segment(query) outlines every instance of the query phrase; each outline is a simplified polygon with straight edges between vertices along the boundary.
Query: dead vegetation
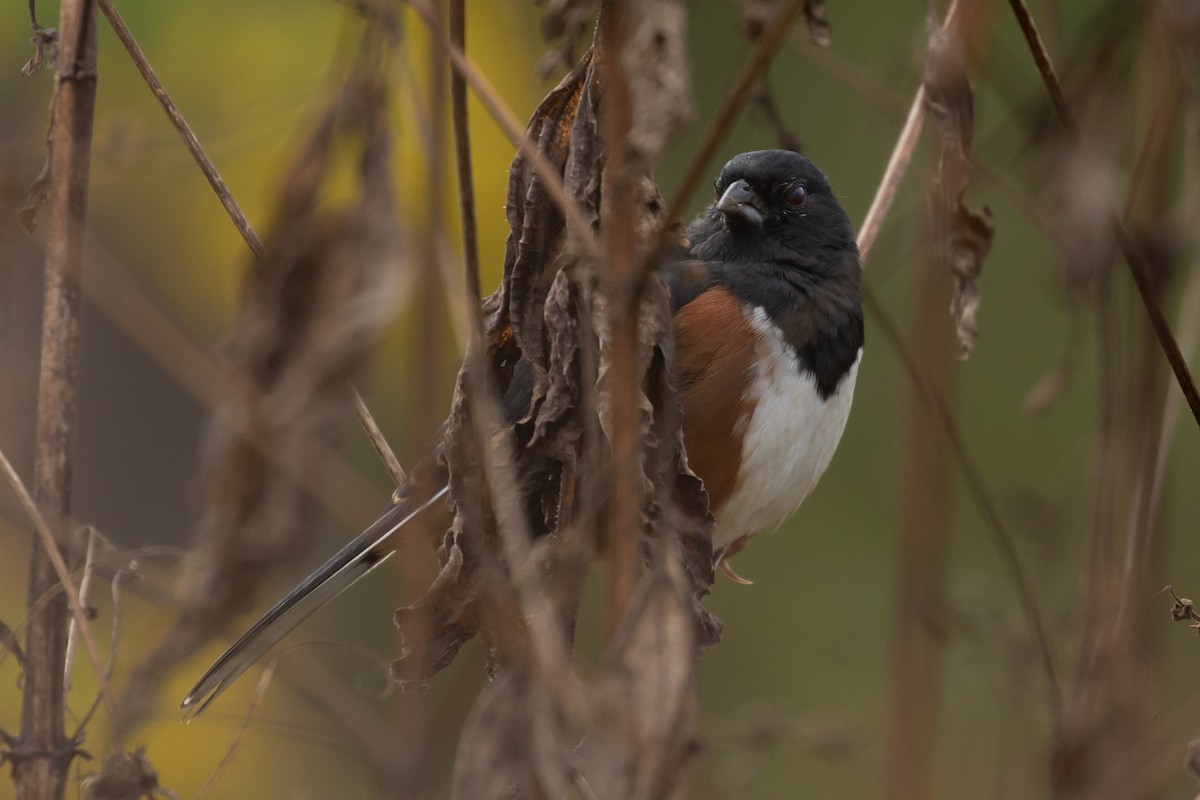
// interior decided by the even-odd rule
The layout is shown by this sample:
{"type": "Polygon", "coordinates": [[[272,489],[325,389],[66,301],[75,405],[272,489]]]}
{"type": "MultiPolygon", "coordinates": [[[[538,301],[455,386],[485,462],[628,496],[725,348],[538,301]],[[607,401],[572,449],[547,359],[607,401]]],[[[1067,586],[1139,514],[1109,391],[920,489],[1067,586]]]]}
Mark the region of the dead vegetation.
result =
{"type": "MultiPolygon", "coordinates": [[[[542,28],[555,41],[540,67],[548,74],[570,67],[522,127],[472,61],[464,35],[464,1],[406,3],[431,34],[431,173],[454,138],[470,342],[435,454],[415,475],[448,474],[452,500],[444,526],[428,523],[405,544],[407,578],[429,588],[395,613],[404,646],[389,673],[401,687],[426,686],[477,636],[485,643],[488,679],[462,729],[449,795],[456,798],[682,798],[705,744],[698,728],[697,672],[703,651],[721,641],[722,622],[701,603],[714,581],[707,498],[682,449],[667,299],[654,269],[684,242],[678,221],[739,117],[752,107],[787,146],[800,146],[765,78],[769,62],[803,15],[812,44],[828,47],[837,10],[815,0],[745,0],[744,29],[753,44],[671,198],[655,182],[655,164],[695,116],[683,0],[551,0],[542,28]],[[517,144],[505,199],[509,234],[500,286],[481,303],[466,103],[470,91],[517,144]],[[603,571],[603,642],[576,641],[586,580],[603,571]],[[529,409],[510,422],[498,407],[521,362],[533,381],[529,409]],[[576,657],[589,646],[604,653],[594,665],[576,657]]],[[[1024,0],[1009,3],[1045,89],[1026,134],[1045,169],[1051,234],[1062,254],[1064,294],[1095,317],[1100,373],[1090,541],[1074,642],[1054,641],[1022,551],[953,412],[956,331],[962,358],[1004,326],[981,322],[982,276],[997,231],[977,183],[972,77],[988,17],[979,3],[955,1],[929,26],[924,75],[859,236],[866,262],[910,166],[926,116],[935,128],[936,163],[927,184],[914,328],[906,335],[880,302],[870,299],[874,330],[904,366],[912,387],[896,581],[885,797],[933,797],[945,644],[952,623],[946,582],[953,475],[961,475],[1010,576],[1052,725],[1045,793],[1056,798],[1151,798],[1177,769],[1200,720],[1200,706],[1163,710],[1154,681],[1162,649],[1142,610],[1163,582],[1162,489],[1172,443],[1197,431],[1177,424],[1184,400],[1200,423],[1200,396],[1186,364],[1197,339],[1200,115],[1200,16],[1184,2],[1161,0],[1124,13],[1057,67],[1024,0]],[[1133,132],[1112,126],[1136,101],[1153,111],[1133,132]],[[1163,305],[1185,278],[1183,321],[1171,325],[1163,305]],[[1132,276],[1141,310],[1131,315],[1125,276],[1132,276]],[[1117,66],[1141,55],[1133,73],[1117,66]]],[[[47,168],[32,191],[26,221],[43,227],[47,283],[32,521],[38,532],[24,625],[0,624],[0,658],[17,662],[25,699],[20,731],[0,733],[19,799],[64,797],[84,730],[66,733],[62,673],[72,612],[100,683],[107,753],[80,790],[91,799],[173,796],[129,736],[164,702],[161,689],[178,667],[255,603],[267,577],[309,544],[320,509],[347,518],[376,498],[348,475],[333,434],[355,405],[354,380],[392,309],[405,247],[414,247],[431,320],[442,253],[436,216],[425,241],[402,243],[391,182],[390,86],[402,40],[397,3],[356,2],[357,38],[337,71],[341,85],[295,153],[260,241],[109,0],[98,1],[251,249],[239,315],[219,356],[196,353],[191,382],[212,411],[199,476],[200,518],[173,623],[129,671],[123,696],[114,697],[74,577],[83,564],[68,505],[94,65],[95,8],[83,0],[63,0],[47,168]],[[326,189],[348,162],[355,182],[349,198],[331,208],[326,189]]],[[[411,692],[402,720],[389,725],[322,673],[298,671],[293,679],[360,751],[389,796],[431,797],[439,782],[425,748],[436,719],[427,692],[411,692]]],[[[1077,357],[1068,343],[1062,365],[1031,397],[1042,410],[1055,404],[1077,357]]],[[[37,50],[27,69],[36,72],[55,36],[31,17],[37,50]]],[[[765,752],[791,727],[782,723],[749,743],[765,752]]],[[[1199,620],[1190,602],[1175,596],[1174,619],[1199,620]]]]}

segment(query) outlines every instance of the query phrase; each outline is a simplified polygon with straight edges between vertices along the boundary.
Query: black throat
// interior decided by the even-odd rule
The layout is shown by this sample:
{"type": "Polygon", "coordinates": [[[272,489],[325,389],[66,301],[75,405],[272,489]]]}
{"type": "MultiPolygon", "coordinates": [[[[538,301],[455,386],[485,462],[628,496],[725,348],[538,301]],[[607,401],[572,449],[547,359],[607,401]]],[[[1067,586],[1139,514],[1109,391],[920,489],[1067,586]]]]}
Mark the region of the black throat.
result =
{"type": "Polygon", "coordinates": [[[845,250],[828,255],[845,261],[818,271],[797,269],[795,263],[758,262],[749,264],[712,261],[703,264],[703,277],[694,273],[701,268],[701,262],[692,262],[687,266],[694,272],[668,276],[675,310],[681,308],[708,288],[723,284],[745,305],[749,314],[760,307],[796,354],[800,370],[813,374],[820,397],[827,399],[836,392],[843,378],[856,362],[864,341],[864,327],[861,300],[861,273],[856,252],[845,250]]]}

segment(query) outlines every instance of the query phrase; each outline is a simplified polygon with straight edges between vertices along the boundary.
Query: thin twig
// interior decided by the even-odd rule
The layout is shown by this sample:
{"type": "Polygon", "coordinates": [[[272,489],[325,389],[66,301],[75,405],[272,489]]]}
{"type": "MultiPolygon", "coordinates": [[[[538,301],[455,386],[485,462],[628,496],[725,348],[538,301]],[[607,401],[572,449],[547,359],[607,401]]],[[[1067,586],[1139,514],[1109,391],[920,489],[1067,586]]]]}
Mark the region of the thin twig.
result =
{"type": "MultiPolygon", "coordinates": [[[[79,588],[81,601],[86,610],[90,605],[90,588],[92,580],[96,545],[99,538],[94,528],[90,526],[85,526],[87,541],[84,560],[83,573],[79,588]]],[[[71,676],[75,649],[77,644],[78,628],[77,623],[73,617],[68,628],[68,634],[64,662],[63,675],[64,695],[69,693],[71,686],[71,676]]]]}
{"type": "Polygon", "coordinates": [[[447,53],[456,72],[463,76],[492,118],[517,145],[528,159],[541,180],[543,187],[563,214],[567,224],[589,257],[595,258],[599,252],[595,236],[577,203],[567,193],[560,173],[531,140],[525,135],[524,128],[515,115],[500,98],[500,94],[486,77],[462,51],[450,41],[433,7],[424,0],[408,0],[409,4],[435,33],[435,37],[447,53]]]}
{"type": "MultiPolygon", "coordinates": [[[[1168,323],[1156,294],[1142,255],[1124,219],[1114,207],[1111,212],[1112,226],[1117,244],[1122,253],[1150,320],[1152,328],[1197,424],[1200,425],[1200,392],[1181,352],[1177,341],[1168,323]]],[[[1074,142],[1078,142],[1079,128],[1065,99],[1050,57],[1023,0],[1010,0],[1010,4],[1024,33],[1031,52],[1061,122],[1074,142]]]]}
{"type": "MultiPolygon", "coordinates": [[[[466,84],[463,74],[456,69],[451,71],[451,98],[463,246],[464,268],[467,307],[477,312],[481,293],[480,264],[470,144],[466,84]]],[[[450,35],[453,46],[458,50],[465,53],[465,0],[450,0],[450,35]]]]}
{"type": "MultiPolygon", "coordinates": [[[[140,577],[136,571],[136,562],[131,561],[129,567],[117,570],[111,581],[111,595],[112,599],[109,658],[101,685],[106,686],[111,681],[117,659],[120,636],[121,602],[121,581],[128,576],[140,577]]],[[[77,741],[81,741],[87,726],[100,704],[103,695],[99,691],[88,710],[82,717],[77,725],[73,738],[77,741]]]]}
{"type": "Polygon", "coordinates": [[[406,474],[361,395],[352,384],[351,389],[356,411],[360,424],[373,446],[396,486],[403,484],[406,479],[406,474]]]}
{"type": "Polygon", "coordinates": [[[605,275],[604,281],[612,339],[608,365],[609,372],[612,458],[609,466],[612,491],[607,519],[608,560],[605,621],[606,638],[611,640],[625,617],[637,580],[640,558],[642,487],[638,398],[640,384],[637,360],[640,292],[623,290],[634,270],[635,206],[626,149],[633,117],[632,99],[622,57],[628,33],[626,15],[619,0],[604,0],[601,5],[596,42],[598,71],[604,86],[601,118],[605,154],[602,179],[607,213],[603,223],[605,275]]]}
{"type": "MultiPolygon", "coordinates": [[[[578,721],[587,715],[587,705],[575,673],[570,667],[567,643],[553,613],[531,545],[533,538],[514,498],[520,497],[510,440],[503,437],[493,446],[491,433],[498,429],[499,410],[483,356],[483,321],[479,303],[478,255],[473,265],[469,246],[464,239],[466,286],[470,325],[469,342],[464,368],[473,399],[468,414],[490,498],[495,498],[493,505],[501,554],[512,583],[493,588],[505,593],[509,588],[525,620],[535,668],[562,709],[578,721]]],[[[453,104],[460,195],[472,192],[466,121],[465,83],[470,81],[470,73],[458,68],[465,60],[465,18],[462,0],[453,0],[450,11],[451,39],[447,41],[447,53],[453,65],[451,95],[453,104]],[[456,51],[463,58],[454,60],[456,51]]],[[[473,205],[462,204],[464,237],[473,225],[473,205]]],[[[546,159],[536,146],[530,146],[526,156],[546,159]]],[[[550,166],[550,172],[562,184],[557,172],[550,166]]],[[[522,134],[521,143],[529,142],[522,134]]]]}
{"type": "MultiPolygon", "coordinates": [[[[858,243],[861,261],[865,265],[886,217],[890,210],[897,194],[899,186],[911,162],[924,121],[926,94],[923,83],[915,93],[909,112],[870,207],[859,230],[858,243]]],[[[949,29],[957,20],[958,0],[952,0],[946,13],[942,28],[949,29]]]]}
{"type": "Polygon", "coordinates": [[[171,123],[178,133],[244,240],[256,258],[262,258],[266,251],[264,244],[252,227],[224,182],[218,171],[161,82],[123,20],[110,0],[98,0],[98,4],[132,59],[139,72],[159,102],[171,123]]]}
{"type": "MultiPolygon", "coordinates": [[[[52,532],[18,474],[4,453],[0,449],[0,469],[17,496],[27,516],[34,526],[43,549],[52,565],[84,641],[110,720],[116,720],[115,706],[106,676],[106,671],[93,635],[78,589],[71,578],[71,572],[57,546],[52,532]]],[[[114,727],[111,735],[118,738],[118,745],[123,749],[119,742],[119,734],[114,727]]]]}
{"type": "Polygon", "coordinates": [[[917,89],[904,124],[877,190],[859,231],[858,242],[861,262],[865,265],[880,231],[896,197],[901,182],[911,162],[925,118],[925,89],[923,85],[917,89]]]}
{"type": "Polygon", "coordinates": [[[275,658],[264,667],[235,736],[220,761],[206,779],[194,796],[194,800],[202,800],[213,788],[235,757],[250,728],[255,713],[272,679],[279,661],[275,658]]]}
{"type": "Polygon", "coordinates": [[[1049,56],[1048,51],[1024,0],[1008,0],[1025,38],[1059,118],[1067,129],[1073,136],[1078,134],[1078,124],[1069,108],[1056,71],[1049,56]]]}

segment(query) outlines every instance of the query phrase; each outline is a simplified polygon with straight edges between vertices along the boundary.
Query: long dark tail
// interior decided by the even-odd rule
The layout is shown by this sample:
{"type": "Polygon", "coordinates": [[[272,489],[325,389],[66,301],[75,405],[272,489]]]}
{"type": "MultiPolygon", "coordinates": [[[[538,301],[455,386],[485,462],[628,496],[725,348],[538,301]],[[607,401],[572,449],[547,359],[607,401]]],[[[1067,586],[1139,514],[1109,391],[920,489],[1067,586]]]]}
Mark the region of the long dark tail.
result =
{"type": "Polygon", "coordinates": [[[200,713],[235,680],[302,621],[384,561],[395,551],[393,536],[413,518],[441,501],[449,490],[444,485],[427,500],[414,508],[410,502],[393,506],[361,534],[345,546],[268,611],[243,634],[214,662],[182,701],[181,708],[188,710],[188,718],[200,713]]]}

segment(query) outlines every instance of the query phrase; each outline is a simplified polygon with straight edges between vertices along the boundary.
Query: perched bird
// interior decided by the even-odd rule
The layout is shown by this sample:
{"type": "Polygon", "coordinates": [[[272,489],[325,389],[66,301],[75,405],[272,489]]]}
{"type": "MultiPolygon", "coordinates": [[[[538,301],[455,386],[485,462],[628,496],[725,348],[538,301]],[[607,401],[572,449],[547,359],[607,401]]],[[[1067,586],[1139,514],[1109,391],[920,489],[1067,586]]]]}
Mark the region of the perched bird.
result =
{"type": "MultiPolygon", "coordinates": [[[[755,533],[778,526],[803,502],[829,465],[848,418],[864,336],[860,289],[861,269],[853,230],[822,172],[806,158],[784,149],[744,153],[728,161],[715,182],[715,199],[689,227],[690,257],[663,270],[671,297],[677,360],[674,366],[683,413],[683,435],[689,466],[705,484],[715,521],[713,549],[718,564],[739,581],[726,562],[755,533]]],[[[449,489],[443,486],[426,499],[407,496],[404,486],[384,515],[268,611],[215,662],[183,700],[182,707],[199,712],[292,628],[391,554],[396,533],[415,516],[442,502],[449,489]]],[[[506,397],[506,406],[522,408],[521,398],[506,397]]]]}

